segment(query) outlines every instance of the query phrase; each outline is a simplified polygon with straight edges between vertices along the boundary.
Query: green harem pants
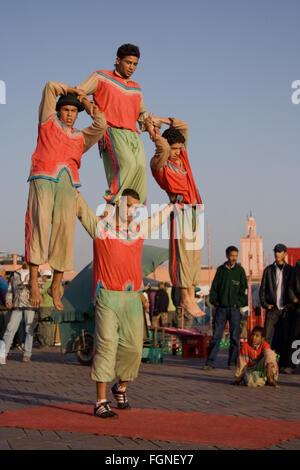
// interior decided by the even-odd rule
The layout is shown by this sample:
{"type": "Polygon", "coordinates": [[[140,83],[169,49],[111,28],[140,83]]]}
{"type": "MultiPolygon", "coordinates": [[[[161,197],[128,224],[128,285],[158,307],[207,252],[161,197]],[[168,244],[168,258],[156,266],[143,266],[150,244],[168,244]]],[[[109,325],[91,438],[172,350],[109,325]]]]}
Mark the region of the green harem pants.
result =
{"type": "Polygon", "coordinates": [[[107,202],[116,202],[122,194],[123,190],[129,188],[134,190],[139,194],[141,204],[146,203],[147,186],[146,163],[146,159],[143,145],[139,134],[130,130],[110,127],[107,130],[104,140],[104,147],[100,148],[109,189],[104,196],[107,202]]]}
{"type": "Polygon", "coordinates": [[[141,361],[142,355],[144,327],[144,321],[142,304],[140,296],[138,292],[118,291],[111,291],[100,288],[96,301],[95,320],[95,349],[93,362],[91,372],[91,379],[97,382],[111,382],[116,376],[122,381],[132,381],[137,377],[141,361]]]}

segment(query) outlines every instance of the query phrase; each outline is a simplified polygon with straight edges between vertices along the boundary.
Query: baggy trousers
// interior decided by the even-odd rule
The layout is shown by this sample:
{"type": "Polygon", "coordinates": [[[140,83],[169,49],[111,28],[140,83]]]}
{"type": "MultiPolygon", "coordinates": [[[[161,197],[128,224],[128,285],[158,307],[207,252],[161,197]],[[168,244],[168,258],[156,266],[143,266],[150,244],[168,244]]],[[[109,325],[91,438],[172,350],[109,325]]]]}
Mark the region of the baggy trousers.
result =
{"type": "Polygon", "coordinates": [[[111,291],[100,288],[96,299],[95,320],[95,346],[94,357],[91,372],[91,379],[98,382],[111,382],[116,376],[122,381],[132,381],[137,377],[141,361],[142,355],[144,327],[144,320],[142,304],[140,296],[138,292],[119,291],[111,291]]]}
{"type": "Polygon", "coordinates": [[[25,225],[25,243],[26,259],[28,263],[39,265],[49,262],[50,266],[55,270],[63,272],[73,270],[74,233],[76,221],[76,191],[72,184],[70,177],[67,171],[63,171],[58,182],[40,178],[30,181],[30,185],[25,225]],[[51,228],[50,241],[48,236],[51,228]]]}

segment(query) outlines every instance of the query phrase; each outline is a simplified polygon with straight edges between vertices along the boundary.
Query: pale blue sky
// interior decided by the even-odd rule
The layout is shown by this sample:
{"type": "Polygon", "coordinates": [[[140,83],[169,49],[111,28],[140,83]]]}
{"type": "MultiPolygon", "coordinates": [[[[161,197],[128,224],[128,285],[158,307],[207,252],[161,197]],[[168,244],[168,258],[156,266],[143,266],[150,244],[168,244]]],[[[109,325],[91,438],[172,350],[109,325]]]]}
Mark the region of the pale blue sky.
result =
{"type": "MultiPolygon", "coordinates": [[[[1,197],[0,250],[22,253],[24,249],[24,224],[28,187],[27,178],[37,136],[37,111],[43,87],[47,81],[53,80],[75,85],[96,69],[112,69],[118,45],[128,42],[139,45],[142,59],[133,78],[141,84],[147,109],[158,115],[178,117],[188,122],[190,127],[188,151],[195,179],[205,204],[205,221],[209,222],[211,238],[211,261],[215,266],[223,261],[225,248],[230,244],[239,245],[239,239],[245,232],[246,216],[251,209],[257,222],[258,234],[263,236],[266,259],[271,255],[273,246],[278,242],[300,247],[299,198],[299,149],[300,105],[293,105],[291,83],[300,78],[298,46],[300,42],[299,16],[300,4],[298,0],[183,0],[109,2],[100,0],[39,2],[41,1],[11,1],[1,5],[0,42],[1,46],[0,79],[5,81],[7,89],[6,104],[0,106],[1,197]]],[[[83,194],[91,206],[97,207],[107,186],[101,161],[95,146],[83,158],[80,173],[83,194]]],[[[80,269],[92,259],[92,243],[78,221],[75,239],[75,268],[80,269]]],[[[148,203],[166,202],[166,197],[151,176],[148,164],[148,203]]],[[[142,134],[148,162],[153,154],[153,145],[147,135],[142,134]]],[[[89,118],[80,116],[76,127],[82,127],[89,122],[89,118]]],[[[207,263],[207,248],[205,244],[203,261],[207,263]]]]}

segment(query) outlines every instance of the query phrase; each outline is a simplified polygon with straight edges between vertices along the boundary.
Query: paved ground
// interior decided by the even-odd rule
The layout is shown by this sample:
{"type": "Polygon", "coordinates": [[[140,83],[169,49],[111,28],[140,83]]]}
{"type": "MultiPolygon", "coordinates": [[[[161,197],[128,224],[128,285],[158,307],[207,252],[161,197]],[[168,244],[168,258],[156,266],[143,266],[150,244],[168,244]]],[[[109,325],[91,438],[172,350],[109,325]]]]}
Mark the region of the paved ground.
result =
{"type": "MultiPolygon", "coordinates": [[[[218,364],[219,368],[212,372],[205,372],[200,369],[204,363],[204,359],[184,359],[179,356],[166,356],[163,364],[142,364],[139,377],[128,389],[131,403],[135,407],[187,411],[196,411],[205,413],[290,420],[300,421],[300,369],[293,375],[281,375],[279,382],[280,386],[277,390],[270,387],[259,389],[231,386],[233,372],[226,370],[226,352],[222,350],[218,364]]],[[[13,410],[62,402],[86,404],[90,403],[93,408],[95,397],[95,386],[89,377],[89,367],[80,365],[74,355],[61,356],[59,348],[33,349],[32,363],[26,364],[21,362],[22,356],[20,352],[12,351],[5,366],[0,365],[0,411],[13,410]]],[[[153,441],[57,431],[46,431],[11,428],[0,428],[0,450],[10,449],[27,450],[32,449],[49,450],[71,449],[149,450],[157,450],[220,449],[220,447],[171,442],[153,441]]],[[[300,449],[300,438],[270,448],[275,450],[284,449],[300,449]]]]}

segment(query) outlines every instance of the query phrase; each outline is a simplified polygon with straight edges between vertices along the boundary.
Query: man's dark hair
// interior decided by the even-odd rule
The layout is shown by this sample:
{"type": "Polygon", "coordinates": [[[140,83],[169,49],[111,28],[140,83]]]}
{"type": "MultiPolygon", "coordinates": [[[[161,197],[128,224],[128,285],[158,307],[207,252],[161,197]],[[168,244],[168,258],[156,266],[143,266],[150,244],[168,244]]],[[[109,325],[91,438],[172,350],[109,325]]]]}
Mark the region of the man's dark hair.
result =
{"type": "Polygon", "coordinates": [[[163,137],[168,141],[169,145],[172,145],[176,143],[180,143],[184,144],[185,142],[185,138],[178,129],[174,128],[175,127],[170,127],[163,132],[162,137],[163,137]]]}
{"type": "Polygon", "coordinates": [[[129,56],[134,56],[138,58],[140,58],[140,52],[139,47],[131,44],[124,44],[120,46],[117,51],[117,56],[121,61],[124,57],[129,56]]]}
{"type": "Polygon", "coordinates": [[[225,254],[226,252],[226,256],[227,256],[232,252],[234,251],[239,252],[238,248],[234,246],[231,246],[227,247],[225,254]]]}
{"type": "Polygon", "coordinates": [[[256,332],[260,332],[262,337],[265,338],[266,334],[265,332],[265,328],[264,328],[260,326],[255,326],[252,330],[251,334],[255,333],[256,332]]]}
{"type": "Polygon", "coordinates": [[[140,200],[140,197],[138,193],[134,190],[130,188],[127,188],[123,190],[122,195],[123,196],[130,196],[134,198],[135,199],[140,200]]]}

